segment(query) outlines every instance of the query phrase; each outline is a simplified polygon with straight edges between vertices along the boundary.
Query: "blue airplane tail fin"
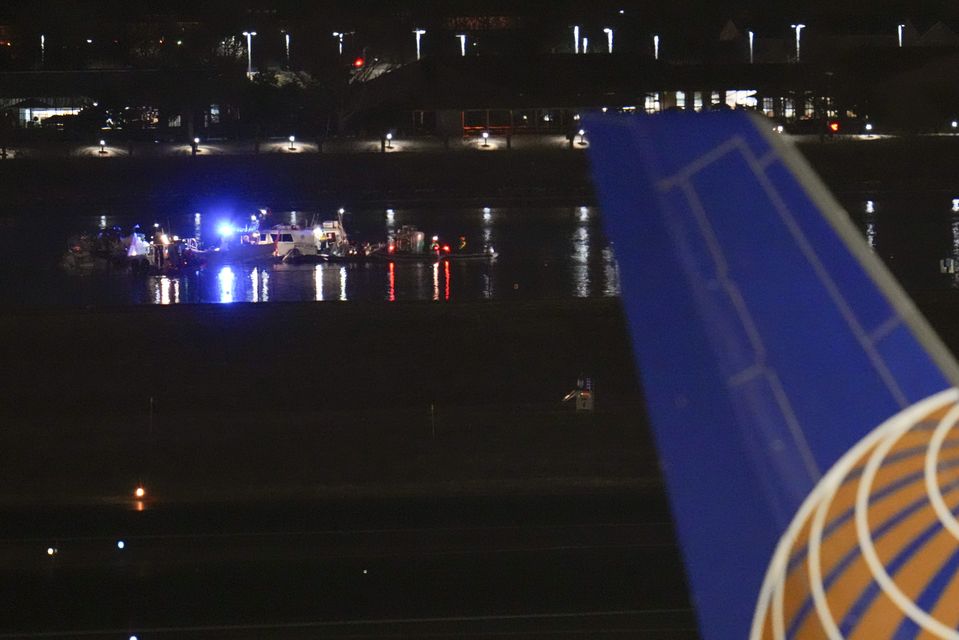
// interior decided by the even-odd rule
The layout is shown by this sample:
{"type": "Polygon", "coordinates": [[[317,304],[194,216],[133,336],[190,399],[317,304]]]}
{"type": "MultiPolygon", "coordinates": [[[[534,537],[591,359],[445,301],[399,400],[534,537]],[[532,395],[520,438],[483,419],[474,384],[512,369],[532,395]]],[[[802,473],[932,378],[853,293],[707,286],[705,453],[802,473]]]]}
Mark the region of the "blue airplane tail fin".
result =
{"type": "MultiPolygon", "coordinates": [[[[878,629],[929,629],[931,623],[896,597],[895,549],[920,559],[931,539],[914,532],[882,538],[900,524],[873,510],[879,504],[904,518],[914,488],[928,486],[923,470],[939,421],[953,403],[959,367],[805,161],[764,119],[740,111],[629,117],[586,117],[592,165],[605,225],[619,264],[623,302],[702,632],[705,638],[844,637],[866,623],[878,629]],[[888,500],[904,502],[898,512],[888,500]]],[[[930,576],[915,579],[931,592],[903,593],[934,620],[936,603],[959,592],[959,587],[935,572],[946,560],[929,550],[930,576]]],[[[929,498],[921,509],[945,531],[943,510],[929,498]]]]}

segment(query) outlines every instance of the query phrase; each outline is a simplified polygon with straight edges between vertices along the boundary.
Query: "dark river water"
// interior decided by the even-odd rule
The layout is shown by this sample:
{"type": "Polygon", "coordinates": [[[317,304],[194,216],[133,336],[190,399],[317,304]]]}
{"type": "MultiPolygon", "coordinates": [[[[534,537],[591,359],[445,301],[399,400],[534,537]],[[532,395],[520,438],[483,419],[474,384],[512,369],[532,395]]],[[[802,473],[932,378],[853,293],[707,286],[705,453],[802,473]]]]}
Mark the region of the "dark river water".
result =
{"type": "MultiPolygon", "coordinates": [[[[135,224],[150,230],[156,222],[172,235],[197,236],[204,242],[216,241],[217,229],[225,220],[246,221],[256,209],[227,212],[184,212],[168,215],[139,215],[133,212],[37,212],[0,215],[0,251],[6,256],[0,282],[3,303],[21,305],[98,305],[365,300],[388,301],[421,300],[470,300],[512,298],[606,297],[619,295],[619,280],[612,249],[603,235],[596,207],[579,205],[546,208],[510,207],[358,209],[346,211],[344,223],[352,241],[382,242],[391,231],[409,224],[452,245],[462,235],[473,248],[491,244],[499,255],[494,261],[440,263],[288,264],[233,264],[191,272],[178,276],[136,276],[121,269],[74,273],[59,267],[70,236],[82,231],[117,226],[127,230],[135,224]]],[[[273,211],[277,220],[305,225],[336,218],[336,211],[273,211]]]]}
{"type": "MultiPolygon", "coordinates": [[[[612,243],[604,236],[597,207],[574,204],[558,207],[476,207],[360,208],[346,211],[345,224],[352,240],[379,242],[406,223],[451,243],[464,235],[472,248],[491,244],[500,255],[492,262],[323,264],[232,264],[194,271],[178,276],[137,276],[122,270],[73,273],[59,266],[71,234],[115,225],[128,230],[136,223],[149,230],[156,222],[174,235],[197,236],[206,243],[216,239],[217,228],[225,221],[243,222],[256,208],[162,214],[104,210],[91,206],[70,211],[0,211],[0,251],[4,257],[0,280],[0,305],[105,305],[357,300],[372,301],[519,299],[619,296],[620,284],[612,243]]],[[[959,200],[943,195],[924,195],[846,199],[842,203],[864,238],[908,289],[959,288],[959,276],[940,273],[940,259],[959,258],[959,200]]],[[[336,210],[318,210],[274,212],[279,221],[303,224],[336,218],[336,210]]]]}

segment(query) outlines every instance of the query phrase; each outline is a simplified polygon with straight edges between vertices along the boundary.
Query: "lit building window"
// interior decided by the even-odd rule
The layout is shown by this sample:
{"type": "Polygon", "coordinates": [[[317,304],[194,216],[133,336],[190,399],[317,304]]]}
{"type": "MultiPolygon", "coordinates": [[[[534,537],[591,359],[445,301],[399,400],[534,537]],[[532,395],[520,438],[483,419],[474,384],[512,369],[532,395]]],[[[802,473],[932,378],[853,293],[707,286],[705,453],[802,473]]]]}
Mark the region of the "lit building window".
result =
{"type": "Polygon", "coordinates": [[[774,98],[770,97],[763,97],[763,110],[766,116],[771,117],[775,117],[775,105],[774,98]]]}
{"type": "Polygon", "coordinates": [[[711,94],[710,101],[711,105],[717,105],[723,102],[721,93],[718,91],[713,91],[711,94]]]}
{"type": "Polygon", "coordinates": [[[758,104],[756,96],[757,90],[731,90],[726,92],[726,104],[731,108],[737,108],[741,107],[756,108],[758,104]]]}
{"type": "Polygon", "coordinates": [[[786,98],[783,102],[783,110],[785,118],[794,118],[796,114],[795,109],[795,105],[794,100],[790,98],[786,98]]]}
{"type": "Polygon", "coordinates": [[[661,111],[662,105],[659,91],[646,94],[644,106],[646,113],[655,113],[661,111]]]}
{"type": "Polygon", "coordinates": [[[703,107],[703,96],[702,92],[693,92],[693,107],[696,112],[701,111],[703,107]]]}
{"type": "Polygon", "coordinates": [[[676,107],[681,109],[685,109],[686,105],[686,93],[682,91],[676,91],[676,107]]]}

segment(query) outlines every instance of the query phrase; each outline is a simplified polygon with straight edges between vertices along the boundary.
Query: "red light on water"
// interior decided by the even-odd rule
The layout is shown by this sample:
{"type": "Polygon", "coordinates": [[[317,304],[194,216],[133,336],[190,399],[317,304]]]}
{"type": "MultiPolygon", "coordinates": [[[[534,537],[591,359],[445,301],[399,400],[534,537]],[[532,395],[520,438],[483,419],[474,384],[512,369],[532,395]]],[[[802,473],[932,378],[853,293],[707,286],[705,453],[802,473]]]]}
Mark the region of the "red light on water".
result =
{"type": "Polygon", "coordinates": [[[362,57],[357,57],[353,62],[353,67],[357,69],[358,69],[362,68],[365,64],[365,59],[362,57]]]}
{"type": "Polygon", "coordinates": [[[389,245],[388,249],[388,253],[392,254],[395,253],[395,245],[389,245]]]}
{"type": "Polygon", "coordinates": [[[451,251],[451,249],[449,245],[443,245],[442,250],[446,253],[450,253],[451,251]]]}

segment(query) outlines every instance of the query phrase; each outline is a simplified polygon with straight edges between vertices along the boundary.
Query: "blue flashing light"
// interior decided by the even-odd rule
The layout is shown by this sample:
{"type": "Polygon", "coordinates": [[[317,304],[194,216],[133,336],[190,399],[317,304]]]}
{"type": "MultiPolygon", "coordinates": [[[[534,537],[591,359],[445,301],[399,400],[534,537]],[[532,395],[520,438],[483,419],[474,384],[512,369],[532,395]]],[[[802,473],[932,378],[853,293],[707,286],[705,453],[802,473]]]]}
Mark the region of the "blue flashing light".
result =
{"type": "Polygon", "coordinates": [[[229,236],[234,234],[235,230],[234,226],[227,222],[222,222],[218,227],[218,234],[222,236],[229,236]]]}

